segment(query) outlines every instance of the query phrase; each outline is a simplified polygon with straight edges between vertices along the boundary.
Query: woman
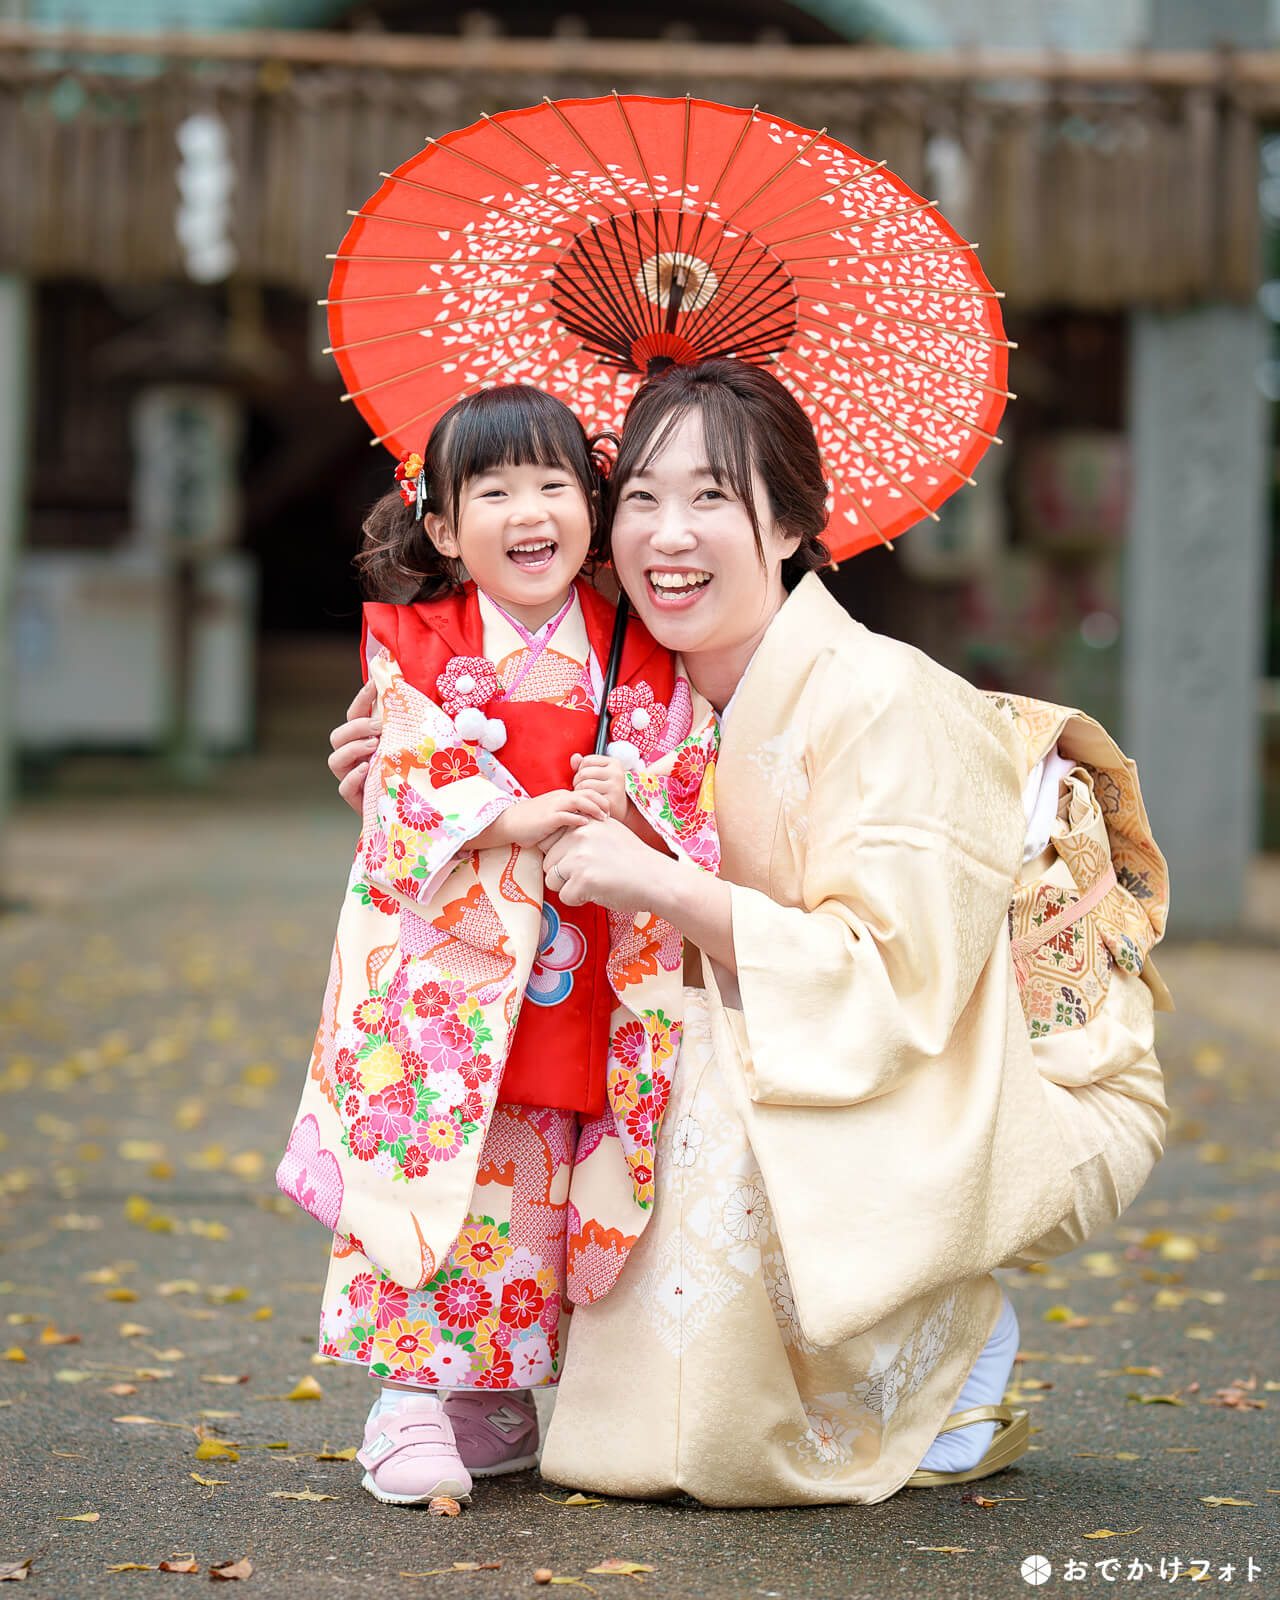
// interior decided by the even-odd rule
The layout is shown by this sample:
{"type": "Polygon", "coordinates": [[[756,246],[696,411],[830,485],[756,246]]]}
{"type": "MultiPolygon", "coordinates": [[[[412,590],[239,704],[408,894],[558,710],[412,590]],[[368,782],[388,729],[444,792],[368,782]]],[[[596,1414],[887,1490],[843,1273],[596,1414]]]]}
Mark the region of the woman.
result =
{"type": "MultiPolygon", "coordinates": [[[[1141,974],[1116,968],[1106,1003],[1117,1013],[1089,1045],[1082,1082],[1046,1083],[1036,1067],[1019,998],[1006,926],[1027,839],[1026,753],[1006,712],[909,647],[871,633],[848,617],[821,585],[825,490],[813,429],[786,388],[759,368],[720,360],[670,371],[641,391],[628,416],[612,484],[614,567],[640,618],[722,716],[715,808],[723,859],[718,879],[663,854],[612,821],[569,830],[545,856],[547,879],[567,903],[657,911],[687,938],[685,1033],[659,1149],[655,1212],[612,1295],[578,1311],[542,1473],[556,1481],[619,1495],[688,1493],[719,1506],[878,1501],[900,1489],[919,1466],[979,1474],[1011,1456],[992,1422],[1016,1350],[1017,1326],[991,1268],[1072,1247],[1127,1206],[1160,1152],[1165,1113],[1151,1042],[1151,997],[1141,974]]],[[[357,719],[335,732],[333,767],[350,799],[373,731],[357,719]]]]}

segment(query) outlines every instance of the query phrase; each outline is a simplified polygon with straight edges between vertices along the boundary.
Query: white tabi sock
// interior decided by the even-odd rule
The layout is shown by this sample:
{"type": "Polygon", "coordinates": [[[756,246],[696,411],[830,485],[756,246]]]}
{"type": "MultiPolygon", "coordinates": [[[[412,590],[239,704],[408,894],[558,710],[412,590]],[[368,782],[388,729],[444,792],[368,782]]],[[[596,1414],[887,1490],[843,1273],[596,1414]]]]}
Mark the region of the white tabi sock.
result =
{"type": "Polygon", "coordinates": [[[375,1399],[367,1420],[372,1420],[376,1417],[396,1409],[401,1406],[412,1408],[436,1408],[441,1404],[434,1390],[424,1389],[417,1391],[409,1391],[383,1386],[375,1399]]]}
{"type": "MultiPolygon", "coordinates": [[[[1019,1327],[1015,1312],[1008,1298],[1004,1295],[1001,1313],[995,1327],[951,1409],[953,1413],[976,1406],[1000,1403],[1011,1373],[1019,1342],[1019,1327]]],[[[964,1471],[976,1466],[990,1445],[996,1430],[996,1422],[981,1421],[938,1435],[920,1463],[921,1468],[933,1471],[964,1471]]]]}

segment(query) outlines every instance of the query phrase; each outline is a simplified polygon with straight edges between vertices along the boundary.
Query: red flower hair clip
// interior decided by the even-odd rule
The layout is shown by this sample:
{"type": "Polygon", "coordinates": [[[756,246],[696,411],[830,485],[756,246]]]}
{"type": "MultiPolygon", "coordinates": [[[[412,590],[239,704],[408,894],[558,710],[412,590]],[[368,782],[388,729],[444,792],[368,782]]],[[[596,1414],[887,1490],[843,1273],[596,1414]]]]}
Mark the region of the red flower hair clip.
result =
{"type": "Polygon", "coordinates": [[[651,687],[643,681],[633,686],[621,686],[611,691],[606,705],[612,716],[608,752],[627,765],[635,765],[651,760],[658,753],[668,714],[668,707],[656,700],[651,687]]]}
{"type": "Polygon", "coordinates": [[[414,508],[415,518],[420,519],[425,508],[426,492],[425,460],[419,452],[411,452],[402,457],[395,470],[394,476],[402,499],[406,505],[414,508]]]}

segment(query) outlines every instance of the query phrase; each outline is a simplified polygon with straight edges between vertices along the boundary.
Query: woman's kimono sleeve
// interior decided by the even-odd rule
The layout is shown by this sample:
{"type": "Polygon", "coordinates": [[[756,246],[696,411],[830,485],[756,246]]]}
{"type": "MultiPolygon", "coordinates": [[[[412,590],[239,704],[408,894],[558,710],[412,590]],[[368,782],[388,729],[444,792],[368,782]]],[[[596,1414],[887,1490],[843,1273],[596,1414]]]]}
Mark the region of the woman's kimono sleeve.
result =
{"type": "Polygon", "coordinates": [[[752,887],[732,887],[732,926],[747,1047],[741,1052],[750,1096],[757,1103],[783,1105],[851,1105],[883,1094],[948,1047],[1005,925],[1025,827],[1016,766],[1007,750],[977,716],[968,727],[941,727],[944,717],[904,716],[892,707],[849,735],[811,744],[809,794],[789,828],[798,864],[801,905],[784,905],[752,887]]]}
{"type": "Polygon", "coordinates": [[[370,681],[376,683],[383,727],[379,747],[365,785],[362,849],[365,877],[372,888],[426,906],[453,867],[460,852],[518,798],[513,780],[490,753],[459,740],[451,720],[439,705],[407,683],[390,651],[384,650],[370,664],[370,681]]]}

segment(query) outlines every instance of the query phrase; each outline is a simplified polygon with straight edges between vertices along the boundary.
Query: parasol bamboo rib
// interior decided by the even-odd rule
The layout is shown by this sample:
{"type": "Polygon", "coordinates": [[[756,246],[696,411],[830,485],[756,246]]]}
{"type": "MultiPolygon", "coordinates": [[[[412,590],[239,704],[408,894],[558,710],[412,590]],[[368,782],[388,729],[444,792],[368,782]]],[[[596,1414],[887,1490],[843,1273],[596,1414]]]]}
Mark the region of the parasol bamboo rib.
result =
{"type": "MultiPolygon", "coordinates": [[[[859,334],[859,342],[866,347],[883,351],[898,360],[905,361],[947,377],[961,381],[1006,400],[1015,399],[1016,395],[1012,392],[973,376],[959,369],[946,367],[910,352],[886,344],[881,341],[859,334]]],[[[837,309],[857,309],[846,307],[837,307],[837,309]]]]}
{"type": "MultiPolygon", "coordinates": [[[[999,435],[989,432],[976,423],[951,410],[937,401],[919,394],[850,354],[846,347],[830,351],[833,358],[864,372],[872,379],[895,389],[915,404],[937,412],[995,445],[1004,443],[999,435]]],[[[807,312],[797,320],[802,323],[812,321],[841,334],[851,334],[856,341],[857,334],[807,312]]]]}
{"type": "Polygon", "coordinates": [[[542,154],[531,144],[512,131],[504,122],[499,121],[486,112],[482,112],[481,117],[490,126],[499,131],[536,160],[541,162],[584,198],[593,204],[599,205],[603,204],[601,197],[581,185],[557,163],[542,154]]]}
{"type": "Polygon", "coordinates": [[[648,171],[648,166],[641,153],[635,133],[621,98],[615,88],[612,92],[612,98],[621,118],[633,151],[637,166],[649,191],[650,199],[656,211],[658,207],[658,198],[648,171]]]}
{"type": "Polygon", "coordinates": [[[595,165],[600,173],[612,186],[625,207],[630,208],[633,203],[632,197],[628,195],[621,189],[612,173],[586,141],[576,127],[557,104],[545,95],[542,102],[547,105],[595,165]]]}
{"type": "Polygon", "coordinates": [[[529,198],[542,206],[577,218],[588,227],[595,226],[594,219],[570,207],[561,205],[546,195],[477,160],[452,144],[446,144],[429,136],[424,143],[433,150],[448,154],[492,178],[496,179],[501,187],[518,189],[529,198]]]}
{"type": "Polygon", "coordinates": [[[825,126],[815,133],[811,134],[807,142],[801,149],[794,151],[790,157],[746,199],[738,203],[724,220],[724,224],[727,228],[734,219],[745,211],[782,176],[800,161],[827,131],[825,126]]]}
{"type": "MultiPolygon", "coordinates": [[[[451,283],[428,288],[385,295],[359,296],[343,296],[315,300],[317,306],[362,304],[421,299],[440,294],[457,292],[457,285],[451,283]]],[[[550,281],[552,275],[548,274],[544,278],[506,280],[477,287],[473,292],[478,293],[501,289],[522,287],[533,283],[550,281]]]]}
{"type": "MultiPolygon", "coordinates": [[[[592,337],[599,337],[598,321],[593,324],[592,317],[598,317],[598,310],[566,273],[561,273],[557,286],[557,292],[571,296],[581,309],[582,320],[593,329],[592,337]]],[[[631,307],[624,306],[615,310],[631,336],[632,342],[642,336],[644,330],[630,315],[631,307]]],[[[584,260],[579,269],[598,283],[606,297],[613,304],[612,294],[601,280],[597,264],[584,260]]]]}
{"type": "Polygon", "coordinates": [[[939,466],[971,486],[975,486],[975,479],[925,442],[914,431],[900,426],[877,407],[874,402],[864,395],[849,389],[831,375],[814,366],[799,350],[792,348],[791,359],[802,361],[809,370],[843,395],[853,404],[871,410],[883,424],[909,442],[918,453],[931,459],[939,466]]]}
{"type": "Polygon", "coordinates": [[[335,261],[406,265],[452,266],[458,269],[481,266],[490,266],[511,268],[515,263],[506,258],[475,257],[465,256],[433,257],[423,255],[409,256],[391,256],[364,254],[351,255],[328,253],[324,259],[335,261]]]}
{"type": "MultiPolygon", "coordinates": [[[[799,378],[791,368],[789,374],[811,400],[838,429],[852,437],[855,451],[872,461],[901,491],[909,499],[932,520],[941,521],[940,517],[902,480],[885,459],[856,433],[847,420],[840,419],[822,399],[799,378]]],[[[873,524],[878,535],[886,545],[892,546],[891,542],[878,526],[873,524]]],[[[812,365],[806,362],[809,372],[816,372],[812,365]]]]}
{"type": "MultiPolygon", "coordinates": [[[[876,536],[886,548],[893,549],[893,542],[884,532],[851,485],[848,479],[838,470],[832,470],[831,475],[843,485],[851,503],[860,515],[868,522],[876,536]]],[[[846,423],[841,422],[792,370],[787,369],[782,372],[782,381],[788,386],[798,388],[801,394],[810,400],[841,432],[851,433],[846,423]]],[[[889,477],[895,476],[870,448],[859,443],[855,437],[855,447],[858,452],[877,462],[889,477]]],[[[824,460],[824,470],[828,469],[824,460]]]]}
{"type": "Polygon", "coordinates": [[[871,165],[851,179],[823,190],[817,191],[771,218],[767,221],[758,225],[761,230],[774,225],[810,205],[834,196],[865,181],[887,167],[887,160],[881,160],[871,165]]]}
{"type": "Polygon", "coordinates": [[[863,232],[868,228],[882,222],[895,221],[928,211],[937,209],[937,201],[926,201],[919,205],[857,219],[845,219],[836,226],[818,229],[779,240],[761,239],[771,249],[779,249],[814,238],[828,236],[838,239],[842,243],[849,242],[844,236],[863,232]]]}
{"type": "MultiPolygon", "coordinates": [[[[443,234],[455,234],[464,239],[483,239],[511,243],[511,235],[507,233],[472,230],[456,225],[391,216],[384,213],[373,213],[348,209],[346,215],[376,222],[383,222],[430,230],[443,234]]],[[[554,234],[560,239],[567,240],[571,243],[578,235],[567,230],[557,229],[538,223],[539,231],[554,234]]]]}
{"type": "Polygon", "coordinates": [[[518,315],[526,307],[522,305],[508,305],[505,309],[493,308],[463,317],[404,329],[336,346],[326,347],[321,353],[330,354],[366,347],[416,335],[425,335],[449,331],[453,329],[478,322],[493,321],[518,315]]]}
{"type": "MultiPolygon", "coordinates": [[[[379,176],[389,181],[401,184],[449,201],[466,204],[480,210],[507,217],[527,228],[540,228],[546,231],[547,225],[487,200],[457,192],[444,190],[394,173],[380,172],[379,176]]],[[[576,216],[578,213],[554,207],[562,215],[576,216]]],[[[460,224],[457,231],[463,233],[463,228],[460,224]]],[[[564,233],[570,230],[560,229],[564,233]]]]}
{"type": "Polygon", "coordinates": [[[752,107],[746,119],[718,177],[710,192],[702,203],[703,209],[698,216],[697,224],[688,248],[690,255],[696,250],[704,226],[710,215],[710,209],[716,202],[718,194],[738,156],[745,141],[757,118],[759,107],[758,103],[752,107]]]}
{"type": "MultiPolygon", "coordinates": [[[[438,358],[379,381],[364,388],[343,393],[339,398],[344,402],[356,399],[408,380],[450,362],[462,366],[467,364],[464,351],[455,349],[438,358]]],[[[557,319],[547,318],[539,322],[526,325],[528,329],[550,326],[557,319]]]]}

